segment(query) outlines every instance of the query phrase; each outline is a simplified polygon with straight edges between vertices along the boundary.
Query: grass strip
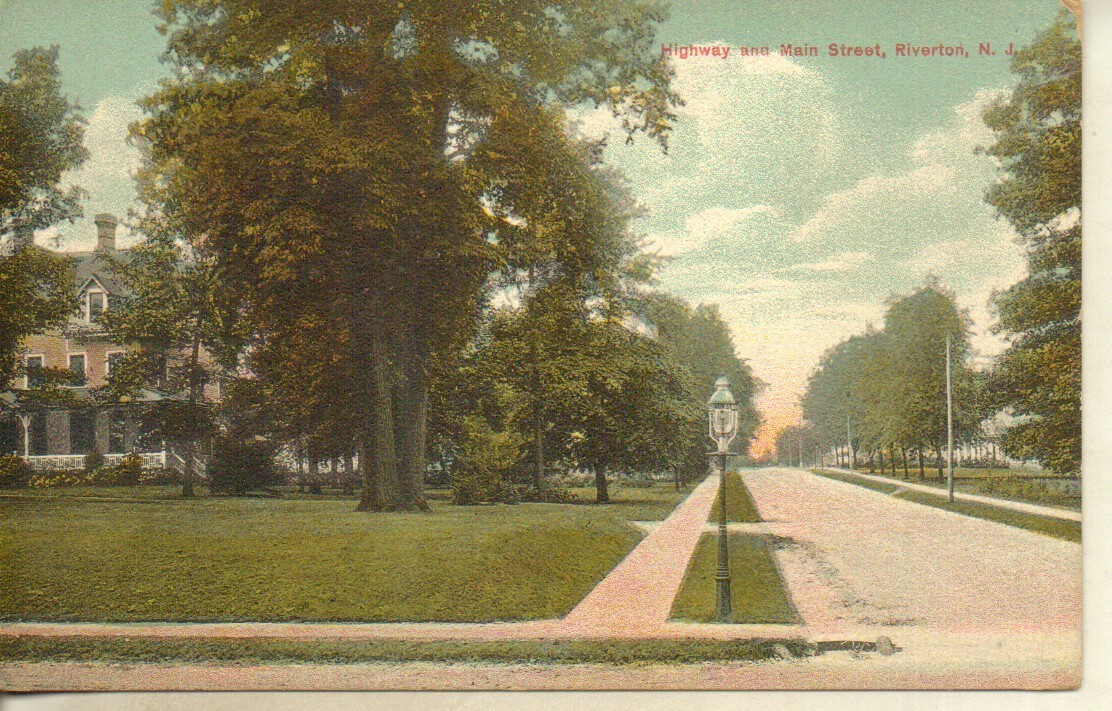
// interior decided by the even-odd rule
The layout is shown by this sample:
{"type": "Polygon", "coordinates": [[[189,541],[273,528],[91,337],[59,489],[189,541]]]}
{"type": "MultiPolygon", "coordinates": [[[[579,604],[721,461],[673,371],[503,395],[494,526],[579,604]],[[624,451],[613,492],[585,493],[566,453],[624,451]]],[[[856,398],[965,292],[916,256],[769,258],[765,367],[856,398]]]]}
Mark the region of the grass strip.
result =
{"type": "MultiPolygon", "coordinates": [[[[740,473],[735,471],[731,471],[727,474],[726,481],[727,517],[729,522],[744,523],[755,523],[761,520],[751,497],[740,473]]],[[[720,515],[720,496],[716,495],[714,503],[708,521],[716,524],[720,515]]]]}
{"type": "MultiPolygon", "coordinates": [[[[905,490],[900,495],[900,499],[953,512],[1020,528],[1056,538],[1073,542],[1081,542],[1081,522],[1053,518],[979,502],[956,500],[951,503],[946,498],[914,490],[905,490]]],[[[818,475],[890,494],[902,487],[860,478],[851,475],[823,470],[812,470],[818,475]]]]}
{"type": "MultiPolygon", "coordinates": [[[[769,544],[764,537],[732,532],[728,537],[730,563],[732,623],[741,624],[792,624],[799,621],[791,604],[778,570],[775,565],[769,544]]],[[[717,534],[703,534],[690,561],[680,590],[674,602],[671,615],[673,619],[696,622],[710,622],[715,620],[717,555],[717,534]]]]}
{"type": "Polygon", "coordinates": [[[394,640],[329,641],[300,641],[269,639],[160,639],[140,638],[26,637],[0,638],[0,660],[7,662],[104,662],[203,663],[207,662],[344,664],[377,662],[398,663],[414,662],[519,664],[528,663],[570,664],[593,663],[607,664],[696,663],[715,661],[758,661],[774,657],[773,646],[781,643],[797,656],[809,652],[802,639],[766,640],[535,640],[485,642],[446,640],[424,641],[394,640]]]}

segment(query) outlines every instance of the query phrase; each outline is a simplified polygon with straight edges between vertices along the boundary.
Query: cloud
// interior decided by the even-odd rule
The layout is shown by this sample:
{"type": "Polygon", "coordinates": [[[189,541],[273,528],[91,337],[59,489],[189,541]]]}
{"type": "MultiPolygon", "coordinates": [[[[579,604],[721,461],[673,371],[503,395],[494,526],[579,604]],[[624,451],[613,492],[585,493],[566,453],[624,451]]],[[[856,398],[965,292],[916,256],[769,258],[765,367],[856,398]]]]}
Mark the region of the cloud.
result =
{"type": "Polygon", "coordinates": [[[795,265],[784,270],[785,271],[816,272],[841,272],[875,261],[875,255],[865,251],[842,253],[824,261],[806,263],[795,265]]]}
{"type": "MultiPolygon", "coordinates": [[[[89,159],[79,168],[64,175],[63,183],[81,186],[90,195],[83,205],[85,217],[74,224],[66,224],[51,229],[50,237],[56,237],[65,249],[74,250],[91,249],[95,244],[95,229],[91,219],[99,212],[109,212],[123,218],[133,206],[136,197],[134,177],[141,160],[139,150],[127,143],[128,125],[141,118],[141,111],[133,99],[122,96],[109,96],[98,103],[88,117],[84,143],[89,152],[89,159]]],[[[45,231],[36,236],[40,242],[48,237],[45,231]]]]}
{"type": "Polygon", "coordinates": [[[630,174],[648,208],[651,242],[672,258],[658,275],[663,286],[693,301],[716,301],[734,336],[739,354],[749,360],[757,376],[771,385],[758,402],[768,419],[784,425],[799,415],[796,403],[814,366],[828,348],[882,320],[886,299],[913,291],[933,274],[954,291],[974,320],[973,344],[978,353],[998,353],[1003,341],[992,333],[991,293],[1021,279],[1026,265],[1012,229],[982,201],[997,172],[992,160],[975,150],[992,139],[980,116],[998,91],[984,90],[951,109],[948,119],[902,142],[902,154],[891,155],[882,169],[854,154],[845,126],[854,124],[840,114],[821,74],[779,57],[762,65],[751,60],[679,63],[677,87],[689,104],[682,109],[670,153],[665,159],[641,146],[610,147],[606,157],[630,174]]]}

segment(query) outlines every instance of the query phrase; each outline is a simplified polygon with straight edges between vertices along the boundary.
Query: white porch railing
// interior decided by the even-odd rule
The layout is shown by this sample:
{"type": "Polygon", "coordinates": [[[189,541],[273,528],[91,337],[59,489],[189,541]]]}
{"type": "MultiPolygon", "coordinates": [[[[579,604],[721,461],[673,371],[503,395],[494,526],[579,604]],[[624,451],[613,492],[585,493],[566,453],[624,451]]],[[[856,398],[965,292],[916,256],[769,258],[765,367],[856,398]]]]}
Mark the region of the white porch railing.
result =
{"type": "MultiPolygon", "coordinates": [[[[84,469],[86,455],[34,455],[23,458],[33,470],[38,471],[84,469]]],[[[158,469],[165,468],[167,463],[167,453],[163,451],[150,453],[138,453],[143,469],[158,469]]],[[[128,454],[106,454],[104,458],[104,464],[111,466],[117,466],[128,454]]]]}

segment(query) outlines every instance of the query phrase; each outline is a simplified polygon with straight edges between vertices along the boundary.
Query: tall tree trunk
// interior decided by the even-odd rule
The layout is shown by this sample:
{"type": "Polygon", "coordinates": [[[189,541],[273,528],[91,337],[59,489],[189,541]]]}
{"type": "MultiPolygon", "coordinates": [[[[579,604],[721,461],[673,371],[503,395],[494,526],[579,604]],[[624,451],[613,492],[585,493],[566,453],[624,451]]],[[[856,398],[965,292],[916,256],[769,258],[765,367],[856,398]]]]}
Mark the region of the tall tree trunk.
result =
{"type": "MultiPolygon", "coordinates": [[[[530,367],[530,391],[532,399],[531,417],[532,421],[534,457],[534,465],[532,475],[532,490],[539,492],[543,485],[545,463],[543,433],[544,433],[543,406],[539,373],[539,348],[537,342],[540,336],[535,328],[530,335],[529,351],[530,367]]],[[[528,270],[528,276],[530,289],[535,296],[537,288],[535,270],[535,265],[530,263],[528,270]]]]}
{"type": "Polygon", "coordinates": [[[199,435],[199,426],[197,414],[201,392],[200,365],[199,366],[201,338],[201,319],[198,318],[192,344],[190,360],[189,389],[189,425],[186,446],[186,459],[183,468],[182,496],[188,498],[194,496],[195,465],[199,435]]]}
{"type": "Polygon", "coordinates": [[[606,477],[608,465],[607,461],[600,461],[594,465],[596,492],[596,504],[609,503],[610,500],[608,492],[608,486],[606,477]]]}
{"type": "Polygon", "coordinates": [[[941,449],[941,444],[935,444],[934,447],[936,459],[937,471],[937,477],[939,481],[942,481],[944,477],[943,472],[943,463],[941,449]]]}
{"type": "Polygon", "coordinates": [[[917,446],[916,453],[920,480],[925,479],[924,463],[923,448],[921,444],[917,446]]]}
{"type": "Polygon", "coordinates": [[[297,481],[300,493],[305,493],[306,489],[305,485],[304,462],[305,454],[303,441],[300,435],[296,441],[295,449],[297,481]]]}
{"type": "Polygon", "coordinates": [[[901,446],[900,449],[902,458],[904,473],[904,479],[909,481],[910,477],[909,462],[908,453],[907,449],[901,446]]]}
{"type": "Polygon", "coordinates": [[[343,485],[343,495],[353,495],[355,487],[355,476],[353,455],[350,453],[344,456],[344,465],[342,477],[343,485]]]}
{"type": "Polygon", "coordinates": [[[885,465],[885,461],[884,457],[883,446],[880,446],[877,450],[877,454],[879,461],[880,475],[883,476],[886,474],[885,465]]]}
{"type": "Polygon", "coordinates": [[[405,362],[404,384],[399,410],[400,420],[399,425],[402,450],[400,454],[400,481],[402,497],[402,509],[427,511],[431,510],[424,496],[424,476],[426,463],[428,398],[428,380],[426,371],[414,352],[409,352],[405,362]]]}
{"type": "Polygon", "coordinates": [[[308,493],[318,495],[322,493],[318,456],[317,452],[310,448],[309,452],[308,467],[308,493]]]}
{"type": "Polygon", "coordinates": [[[371,341],[371,375],[375,399],[375,408],[371,430],[373,446],[368,466],[373,468],[373,474],[363,492],[357,511],[386,511],[397,510],[402,504],[401,490],[397,469],[393,405],[393,373],[382,338],[376,334],[371,341]]]}

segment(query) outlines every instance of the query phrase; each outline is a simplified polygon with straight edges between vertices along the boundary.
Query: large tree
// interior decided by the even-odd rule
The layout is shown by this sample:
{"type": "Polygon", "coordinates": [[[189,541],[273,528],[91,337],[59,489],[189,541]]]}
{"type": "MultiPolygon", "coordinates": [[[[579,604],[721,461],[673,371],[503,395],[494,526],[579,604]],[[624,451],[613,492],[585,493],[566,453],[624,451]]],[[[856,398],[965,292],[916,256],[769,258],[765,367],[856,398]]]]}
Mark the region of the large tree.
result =
{"type": "MultiPolygon", "coordinates": [[[[307,317],[331,324],[345,345],[360,430],[364,487],[360,509],[379,510],[422,507],[430,363],[470,341],[481,289],[506,255],[501,241],[519,219],[505,199],[523,185],[561,182],[564,172],[546,170],[575,148],[563,129],[560,107],[592,102],[620,114],[630,134],[641,131],[664,141],[672,118],[668,67],[653,46],[653,29],[665,16],[659,3],[624,0],[504,3],[438,1],[381,3],[322,0],[294,5],[276,0],[172,0],[161,4],[175,75],[146,104],[150,116],[137,130],[150,147],[149,200],[181,234],[202,235],[218,258],[251,332],[264,339],[277,321],[307,317]],[[519,170],[528,161],[539,170],[519,170]]],[[[567,244],[584,243],[581,225],[556,226],[555,238],[567,244]]],[[[574,183],[564,185],[563,194],[574,201],[574,183]]],[[[526,230],[525,240],[543,236],[526,230]]]]}
{"type": "Polygon", "coordinates": [[[1081,51],[1072,16],[1063,12],[1055,23],[1012,59],[1012,70],[1019,78],[1012,93],[989,108],[983,117],[997,139],[987,153],[999,160],[1001,175],[985,197],[1015,227],[1026,243],[1028,276],[995,298],[1001,329],[1012,341],[997,365],[993,379],[999,405],[1008,407],[1022,419],[1002,437],[1004,451],[1016,458],[1036,458],[1055,473],[1080,474],[1081,458],[1081,51]]]}
{"type": "Polygon", "coordinates": [[[170,231],[155,212],[142,222],[146,239],[121,256],[107,254],[102,257],[125,291],[114,299],[113,308],[100,315],[100,322],[116,342],[138,345],[113,365],[108,385],[99,396],[106,402],[119,402],[134,397],[142,387],[182,396],[167,398],[148,410],[147,415],[164,439],[183,451],[182,492],[185,497],[193,496],[199,460],[198,443],[212,428],[212,413],[205,399],[205,386],[215,382],[220,372],[219,358],[234,360],[232,309],[223,295],[216,270],[218,266],[201,241],[191,241],[170,231]]]}
{"type": "Polygon", "coordinates": [[[0,238],[7,237],[11,248],[8,255],[0,259],[0,387],[6,386],[18,368],[17,351],[25,337],[62,324],[76,306],[68,260],[37,249],[25,249],[34,230],[80,216],[80,189],[59,187],[63,173],[80,165],[88,155],[83,146],[83,121],[78,107],[63,98],[57,65],[58,47],[21,50],[14,55],[14,66],[0,82],[0,238]]]}

